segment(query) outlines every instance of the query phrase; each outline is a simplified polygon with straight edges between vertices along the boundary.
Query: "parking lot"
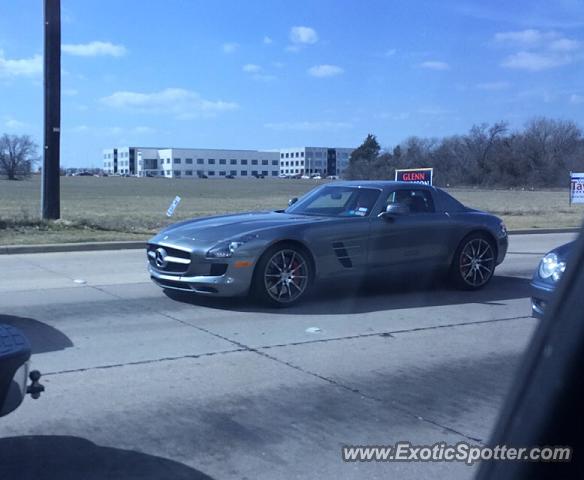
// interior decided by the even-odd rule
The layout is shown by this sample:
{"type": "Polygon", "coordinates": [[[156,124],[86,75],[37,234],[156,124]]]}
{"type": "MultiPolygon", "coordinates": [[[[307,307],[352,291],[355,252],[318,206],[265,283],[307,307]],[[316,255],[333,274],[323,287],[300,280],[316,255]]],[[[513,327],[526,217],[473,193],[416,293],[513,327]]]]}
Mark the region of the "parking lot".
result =
{"type": "Polygon", "coordinates": [[[169,297],[149,281],[144,251],[138,250],[16,255],[0,255],[0,321],[21,328],[32,342],[34,367],[42,370],[46,392],[37,402],[28,398],[16,412],[0,420],[0,478],[132,478],[268,479],[283,478],[471,478],[477,468],[455,463],[344,463],[340,458],[342,445],[390,445],[400,440],[426,445],[441,441],[486,443],[521,356],[538,322],[530,316],[529,280],[543,253],[573,238],[573,234],[512,235],[508,256],[487,289],[467,293],[446,288],[418,288],[382,284],[359,289],[342,285],[320,289],[309,301],[287,310],[270,310],[243,300],[218,300],[169,297]]]}

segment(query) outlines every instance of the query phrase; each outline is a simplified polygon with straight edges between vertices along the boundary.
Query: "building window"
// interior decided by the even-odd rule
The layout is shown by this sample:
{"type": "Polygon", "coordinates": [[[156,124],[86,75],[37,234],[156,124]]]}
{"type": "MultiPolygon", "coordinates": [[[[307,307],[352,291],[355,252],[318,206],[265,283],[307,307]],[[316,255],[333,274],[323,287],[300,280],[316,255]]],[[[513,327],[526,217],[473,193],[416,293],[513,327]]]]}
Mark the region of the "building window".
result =
{"type": "Polygon", "coordinates": [[[272,163],[273,166],[277,166],[279,162],[277,160],[273,160],[272,163]]]}
{"type": "Polygon", "coordinates": [[[246,170],[242,170],[240,173],[241,176],[247,176],[248,172],[246,170]]]}
{"type": "Polygon", "coordinates": [[[235,170],[231,170],[230,173],[230,175],[235,176],[237,175],[237,171],[235,170]]]}
{"type": "Polygon", "coordinates": [[[295,155],[296,158],[300,157],[299,156],[299,152],[296,152],[295,155]]]}
{"type": "Polygon", "coordinates": [[[231,165],[237,165],[237,160],[235,159],[231,159],[230,162],[231,165]]]}
{"type": "Polygon", "coordinates": [[[286,153],[285,156],[285,158],[289,158],[289,153],[286,153]]]}
{"type": "Polygon", "coordinates": [[[248,160],[246,159],[242,159],[241,161],[241,165],[246,165],[248,164],[248,160]]]}
{"type": "Polygon", "coordinates": [[[164,171],[160,171],[160,175],[163,176],[164,176],[164,171]]]}
{"type": "Polygon", "coordinates": [[[208,159],[208,163],[211,164],[215,164],[215,159],[208,159]]]}
{"type": "Polygon", "coordinates": [[[258,171],[256,170],[254,170],[250,173],[254,176],[257,176],[258,175],[258,171]]]}
{"type": "Polygon", "coordinates": [[[167,176],[171,176],[171,173],[173,173],[169,170],[167,170],[166,173],[167,176]]]}
{"type": "Polygon", "coordinates": [[[269,165],[269,161],[267,160],[262,160],[262,165],[269,165]]]}
{"type": "Polygon", "coordinates": [[[272,171],[272,176],[277,176],[278,174],[278,172],[276,171],[272,171]]]}
{"type": "Polygon", "coordinates": [[[281,153],[281,158],[284,158],[284,153],[281,153]]]}
{"type": "Polygon", "coordinates": [[[174,170],[174,176],[181,176],[181,171],[177,170],[174,170]]]}
{"type": "Polygon", "coordinates": [[[215,171],[208,171],[208,175],[211,176],[215,176],[215,171]]]}
{"type": "Polygon", "coordinates": [[[251,164],[254,165],[258,165],[258,160],[251,160],[251,164]]]}
{"type": "Polygon", "coordinates": [[[226,159],[220,159],[219,162],[219,164],[224,165],[226,164],[226,159]]]}
{"type": "Polygon", "coordinates": [[[220,171],[219,174],[221,176],[226,176],[226,172],[224,171],[220,171]]]}
{"type": "Polygon", "coordinates": [[[187,170],[186,172],[185,170],[185,175],[187,176],[191,176],[193,175],[193,171],[191,170],[187,170]]]}
{"type": "Polygon", "coordinates": [[[179,158],[174,158],[174,164],[181,164],[181,159],[179,158]]]}
{"type": "Polygon", "coordinates": [[[262,175],[264,176],[268,176],[269,172],[267,171],[262,171],[262,175]]]}
{"type": "Polygon", "coordinates": [[[188,158],[185,160],[186,164],[193,164],[193,160],[192,158],[188,158]]]}
{"type": "Polygon", "coordinates": [[[204,159],[200,158],[197,159],[197,164],[201,165],[204,164],[204,159]]]}
{"type": "Polygon", "coordinates": [[[301,157],[304,158],[304,152],[300,152],[301,157]]]}

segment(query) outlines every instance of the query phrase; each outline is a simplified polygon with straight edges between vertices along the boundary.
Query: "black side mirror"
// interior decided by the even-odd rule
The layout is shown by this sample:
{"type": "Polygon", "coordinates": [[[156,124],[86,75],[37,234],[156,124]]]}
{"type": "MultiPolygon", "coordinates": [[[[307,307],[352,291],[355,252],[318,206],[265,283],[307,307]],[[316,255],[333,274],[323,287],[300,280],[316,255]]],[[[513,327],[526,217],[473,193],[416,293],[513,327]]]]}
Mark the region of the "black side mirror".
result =
{"type": "Polygon", "coordinates": [[[294,204],[298,201],[298,198],[296,197],[292,197],[294,198],[289,199],[288,204],[288,206],[290,206],[294,204]]]}
{"type": "Polygon", "coordinates": [[[31,355],[31,347],[26,337],[17,329],[8,325],[0,325],[0,416],[7,415],[19,407],[28,392],[36,399],[45,388],[37,382],[40,378],[40,373],[35,371],[31,373],[30,377],[33,383],[30,387],[27,387],[29,376],[29,362],[31,355]]]}
{"type": "Polygon", "coordinates": [[[380,213],[379,217],[386,219],[393,219],[396,217],[406,215],[410,213],[410,209],[406,204],[402,203],[392,203],[388,204],[385,211],[380,213]]]}

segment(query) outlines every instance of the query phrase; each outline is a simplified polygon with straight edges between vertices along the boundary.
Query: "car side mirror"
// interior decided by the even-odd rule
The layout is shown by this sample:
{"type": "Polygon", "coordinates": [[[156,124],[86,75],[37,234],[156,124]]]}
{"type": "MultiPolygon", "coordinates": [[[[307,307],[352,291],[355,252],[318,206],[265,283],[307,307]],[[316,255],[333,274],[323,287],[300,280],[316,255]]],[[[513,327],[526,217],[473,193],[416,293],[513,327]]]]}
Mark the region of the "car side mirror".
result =
{"type": "Polygon", "coordinates": [[[385,212],[380,212],[379,217],[386,219],[395,219],[395,217],[406,215],[410,213],[410,209],[406,204],[402,203],[391,203],[387,205],[385,212]]]}
{"type": "Polygon", "coordinates": [[[7,415],[19,407],[28,392],[36,399],[45,388],[38,381],[41,375],[37,371],[31,372],[30,378],[34,381],[30,387],[27,386],[29,376],[29,362],[31,355],[31,347],[26,337],[17,329],[8,325],[0,325],[0,416],[7,415]]]}
{"type": "Polygon", "coordinates": [[[290,206],[294,204],[298,201],[298,198],[296,197],[292,197],[294,198],[289,199],[288,204],[288,206],[290,206]]]}

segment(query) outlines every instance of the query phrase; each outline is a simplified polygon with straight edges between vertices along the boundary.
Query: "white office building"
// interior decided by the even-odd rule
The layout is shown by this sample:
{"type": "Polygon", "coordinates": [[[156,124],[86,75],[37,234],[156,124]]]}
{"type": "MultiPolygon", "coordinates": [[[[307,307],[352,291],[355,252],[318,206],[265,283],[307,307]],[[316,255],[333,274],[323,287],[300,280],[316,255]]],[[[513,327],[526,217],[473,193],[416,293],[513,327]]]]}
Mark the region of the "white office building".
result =
{"type": "Polygon", "coordinates": [[[219,178],[229,176],[240,178],[247,178],[260,176],[269,177],[278,177],[280,168],[280,153],[276,151],[238,150],[175,148],[122,147],[118,148],[103,150],[104,172],[111,174],[127,174],[141,176],[153,176],[169,178],[195,178],[203,176],[210,178],[219,178]]]}
{"type": "Polygon", "coordinates": [[[299,147],[295,148],[280,149],[280,173],[286,175],[314,175],[318,174],[322,176],[342,176],[348,166],[351,153],[355,149],[349,148],[327,147],[299,147]]]}

